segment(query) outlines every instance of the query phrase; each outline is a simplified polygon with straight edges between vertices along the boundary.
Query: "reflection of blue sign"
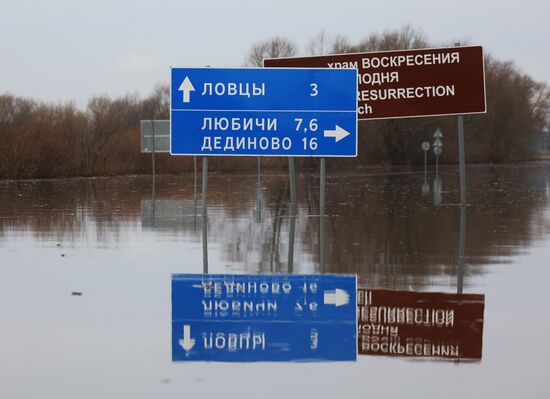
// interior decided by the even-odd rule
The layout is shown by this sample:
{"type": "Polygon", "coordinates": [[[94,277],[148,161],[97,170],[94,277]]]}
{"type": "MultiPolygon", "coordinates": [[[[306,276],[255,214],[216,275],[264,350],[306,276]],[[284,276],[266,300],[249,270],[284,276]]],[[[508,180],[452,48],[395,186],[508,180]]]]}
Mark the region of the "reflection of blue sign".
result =
{"type": "Polygon", "coordinates": [[[211,361],[332,361],[355,360],[357,351],[356,324],[356,276],[327,275],[173,275],[172,280],[172,356],[174,361],[206,360],[211,361]]]}
{"type": "Polygon", "coordinates": [[[306,69],[260,68],[256,69],[172,68],[171,73],[171,153],[175,155],[328,156],[357,156],[357,71],[353,69],[306,69]]]}

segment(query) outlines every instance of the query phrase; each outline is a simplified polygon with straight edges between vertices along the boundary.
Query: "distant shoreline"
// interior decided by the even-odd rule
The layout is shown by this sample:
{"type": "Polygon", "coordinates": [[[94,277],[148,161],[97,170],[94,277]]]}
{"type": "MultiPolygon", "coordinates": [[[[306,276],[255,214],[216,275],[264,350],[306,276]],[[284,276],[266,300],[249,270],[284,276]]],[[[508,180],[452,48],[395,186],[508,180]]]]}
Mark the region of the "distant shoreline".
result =
{"type": "MultiPolygon", "coordinates": [[[[386,174],[394,172],[405,173],[423,172],[423,165],[397,165],[381,164],[365,165],[360,168],[337,168],[330,170],[330,162],[328,168],[330,174],[346,173],[347,174],[386,174]]],[[[0,179],[0,183],[43,181],[95,179],[126,178],[152,177],[152,173],[145,174],[123,174],[84,176],[50,177],[40,178],[6,179],[0,179]]],[[[509,162],[489,163],[485,162],[473,163],[467,163],[467,168],[478,167],[503,167],[526,166],[550,162],[550,151],[538,153],[531,160],[520,162],[509,162]]],[[[226,171],[209,168],[209,174],[216,175],[257,175],[256,169],[237,169],[226,171]]],[[[286,175],[288,170],[278,167],[262,168],[261,174],[266,176],[277,175],[286,175]]],[[[194,171],[182,171],[180,172],[164,172],[156,173],[157,178],[158,177],[192,175],[194,171]]],[[[458,169],[458,164],[454,163],[444,163],[439,166],[441,172],[458,169]]],[[[317,168],[310,166],[298,167],[298,172],[303,171],[311,172],[312,175],[318,174],[317,168]]],[[[434,172],[435,164],[429,162],[428,167],[428,173],[434,172]]],[[[201,175],[201,168],[199,167],[196,172],[201,175]]]]}

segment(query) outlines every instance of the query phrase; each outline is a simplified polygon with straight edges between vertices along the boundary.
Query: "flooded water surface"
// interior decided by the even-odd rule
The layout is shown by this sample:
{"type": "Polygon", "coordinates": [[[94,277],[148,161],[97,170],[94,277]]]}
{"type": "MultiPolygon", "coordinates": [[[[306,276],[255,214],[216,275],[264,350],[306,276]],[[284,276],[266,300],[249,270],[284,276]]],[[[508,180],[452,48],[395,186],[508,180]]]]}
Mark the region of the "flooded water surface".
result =
{"type": "Polygon", "coordinates": [[[497,166],[471,166],[468,170],[468,207],[459,206],[458,171],[442,168],[438,177],[415,170],[367,170],[355,173],[332,172],[328,161],[324,218],[320,207],[319,174],[302,171],[297,175],[297,203],[291,202],[288,174],[246,175],[209,174],[206,220],[204,216],[200,175],[158,176],[153,184],[151,177],[129,177],[12,182],[0,182],[0,398],[196,397],[237,397],[402,398],[451,397],[548,398],[550,391],[547,383],[549,348],[544,342],[550,334],[548,318],[550,279],[550,163],[497,166]],[[172,274],[357,274],[360,329],[356,362],[177,362],[172,360],[172,274]],[[207,225],[207,249],[203,237],[203,225],[207,225]]]}

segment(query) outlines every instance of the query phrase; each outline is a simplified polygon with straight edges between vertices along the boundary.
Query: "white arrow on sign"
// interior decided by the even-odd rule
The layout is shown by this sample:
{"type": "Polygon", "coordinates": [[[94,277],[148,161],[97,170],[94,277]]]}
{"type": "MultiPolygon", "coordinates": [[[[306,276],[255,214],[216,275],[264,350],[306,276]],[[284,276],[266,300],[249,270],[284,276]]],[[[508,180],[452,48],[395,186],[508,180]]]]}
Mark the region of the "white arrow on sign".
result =
{"type": "Polygon", "coordinates": [[[439,138],[436,138],[436,139],[433,144],[434,147],[442,147],[443,145],[443,144],[439,138]]]}
{"type": "Polygon", "coordinates": [[[195,89],[190,80],[187,75],[178,89],[179,92],[180,90],[183,94],[183,102],[185,103],[189,103],[190,101],[190,93],[195,90],[195,89]]]}
{"type": "Polygon", "coordinates": [[[191,337],[190,329],[190,325],[184,325],[184,330],[183,339],[179,339],[179,345],[187,352],[191,350],[194,347],[195,343],[195,339],[191,337]]]}
{"type": "Polygon", "coordinates": [[[324,291],[324,304],[335,305],[336,307],[345,305],[349,303],[349,295],[346,290],[338,289],[334,289],[336,290],[324,291]]]}
{"type": "Polygon", "coordinates": [[[325,130],[324,133],[324,137],[333,137],[335,138],[335,142],[337,142],[351,134],[339,126],[337,124],[335,130],[325,130]]]}
{"type": "Polygon", "coordinates": [[[440,129],[438,128],[434,134],[433,137],[436,138],[442,138],[443,136],[443,135],[440,129]]]}

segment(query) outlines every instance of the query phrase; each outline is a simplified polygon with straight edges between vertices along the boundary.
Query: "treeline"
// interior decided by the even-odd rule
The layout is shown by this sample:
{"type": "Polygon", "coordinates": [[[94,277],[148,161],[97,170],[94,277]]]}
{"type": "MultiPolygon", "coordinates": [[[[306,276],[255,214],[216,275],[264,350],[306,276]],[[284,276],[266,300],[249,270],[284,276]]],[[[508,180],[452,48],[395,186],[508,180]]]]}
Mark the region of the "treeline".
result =
{"type": "Polygon", "coordinates": [[[9,179],[84,176],[148,173],[150,169],[150,161],[140,154],[140,136],[138,128],[140,119],[166,118],[168,114],[167,88],[159,86],[150,97],[141,100],[134,96],[128,96],[114,100],[106,97],[97,97],[90,100],[85,110],[80,110],[73,104],[51,105],[7,95],[0,96],[0,177],[9,179]]]}
{"type": "MultiPolygon", "coordinates": [[[[167,85],[158,85],[150,96],[144,99],[131,95],[115,99],[104,97],[91,98],[85,109],[79,109],[73,104],[48,104],[7,94],[0,96],[0,179],[10,179],[113,175],[151,173],[150,154],[140,154],[139,121],[143,119],[169,119],[169,90],[167,85]]],[[[546,84],[536,81],[524,74],[511,62],[503,62],[486,55],[487,114],[466,116],[465,121],[467,162],[496,162],[519,161],[530,159],[544,129],[548,127],[550,111],[550,92],[546,84]]],[[[342,159],[331,161],[332,167],[349,168],[370,163],[407,164],[421,163],[424,157],[419,144],[424,140],[432,141],[432,134],[438,126],[444,133],[444,147],[441,162],[455,163],[458,157],[456,141],[456,117],[436,117],[361,122],[359,130],[359,156],[355,159],[342,159]]],[[[306,45],[306,54],[320,54],[432,47],[421,32],[408,27],[399,30],[370,35],[354,45],[342,36],[331,38],[321,32],[306,45]]],[[[298,55],[297,46],[287,39],[276,38],[252,46],[245,61],[248,66],[260,66],[263,58],[298,55]]],[[[192,170],[194,161],[189,157],[172,157],[167,154],[157,154],[157,170],[161,173],[173,173],[192,170]]],[[[213,170],[252,170],[254,158],[217,158],[210,163],[213,170]]],[[[269,168],[283,168],[287,163],[282,159],[265,159],[263,166],[269,168]]],[[[299,162],[304,167],[315,164],[313,159],[304,159],[299,162]]]]}

